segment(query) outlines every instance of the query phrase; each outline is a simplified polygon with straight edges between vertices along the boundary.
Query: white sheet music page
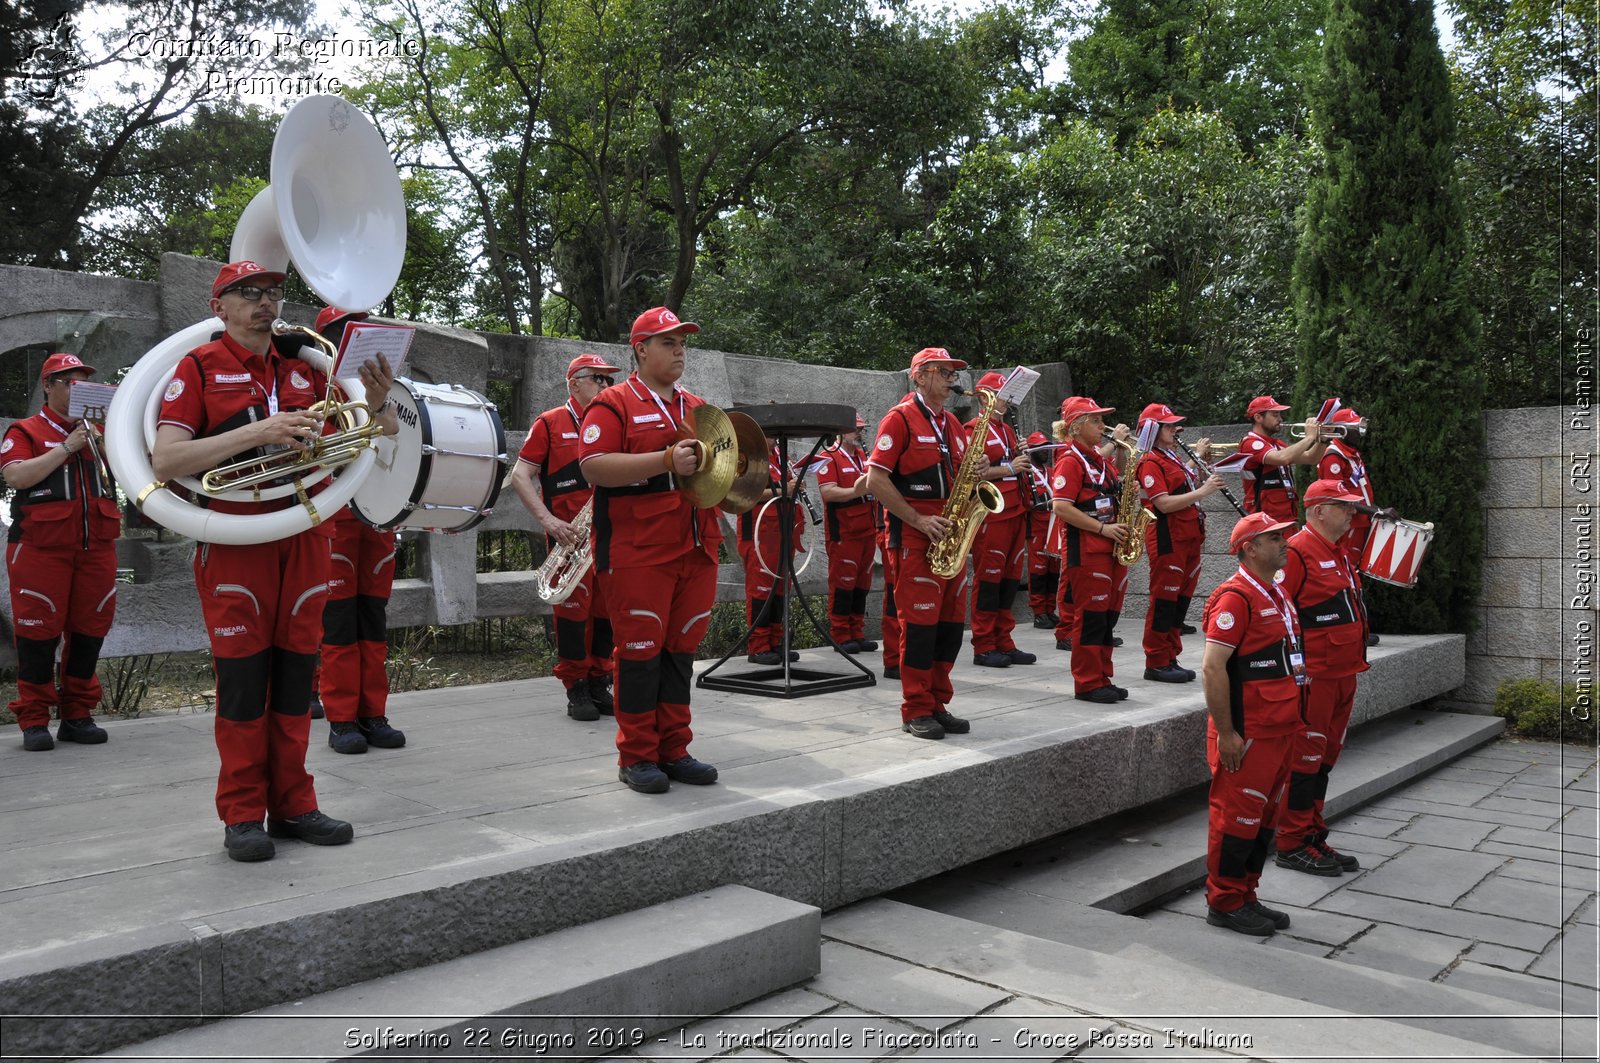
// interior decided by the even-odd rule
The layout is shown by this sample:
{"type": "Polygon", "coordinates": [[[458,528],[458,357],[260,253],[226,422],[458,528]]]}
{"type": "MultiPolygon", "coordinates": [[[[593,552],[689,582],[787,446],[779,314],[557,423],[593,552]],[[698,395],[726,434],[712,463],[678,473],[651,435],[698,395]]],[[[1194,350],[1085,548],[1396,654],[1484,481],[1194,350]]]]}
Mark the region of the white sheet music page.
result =
{"type": "Polygon", "coordinates": [[[1008,373],[997,393],[999,398],[1014,406],[1020,404],[1040,377],[1039,373],[1022,366],[1018,366],[1008,373]]]}
{"type": "Polygon", "coordinates": [[[74,381],[69,390],[69,399],[67,415],[69,419],[82,419],[98,422],[104,421],[105,417],[117,390],[116,385],[79,380],[74,381]]]}
{"type": "Polygon", "coordinates": [[[352,322],[346,326],[342,342],[334,363],[333,375],[350,398],[358,398],[365,392],[359,376],[359,370],[363,365],[376,364],[377,355],[381,353],[387,361],[394,378],[403,375],[406,358],[416,333],[415,327],[371,322],[352,322]]]}

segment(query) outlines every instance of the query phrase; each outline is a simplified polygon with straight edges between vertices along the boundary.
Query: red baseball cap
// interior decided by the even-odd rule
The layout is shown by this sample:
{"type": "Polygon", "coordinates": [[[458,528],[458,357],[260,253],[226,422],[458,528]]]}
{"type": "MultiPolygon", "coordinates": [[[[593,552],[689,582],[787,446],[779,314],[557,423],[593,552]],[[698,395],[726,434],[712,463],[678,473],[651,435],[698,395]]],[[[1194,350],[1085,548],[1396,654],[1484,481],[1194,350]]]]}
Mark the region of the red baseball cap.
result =
{"type": "Polygon", "coordinates": [[[923,367],[934,364],[948,364],[957,369],[966,369],[969,365],[964,361],[954,357],[943,347],[927,347],[916,353],[911,360],[910,372],[914,374],[923,367]]]}
{"type": "Polygon", "coordinates": [[[1035,431],[1026,438],[1026,445],[1031,448],[1047,445],[1048,440],[1043,432],[1035,431]]]}
{"type": "Polygon", "coordinates": [[[213,284],[212,297],[218,297],[226,290],[253,279],[260,278],[268,280],[271,285],[282,285],[286,275],[281,272],[271,271],[251,260],[240,260],[226,265],[220,270],[213,284]]]}
{"type": "Polygon", "coordinates": [[[1169,406],[1158,403],[1149,403],[1141,412],[1138,419],[1140,424],[1151,419],[1161,424],[1173,424],[1178,423],[1186,419],[1185,417],[1175,414],[1169,406]]]}
{"type": "Polygon", "coordinates": [[[1251,400],[1247,408],[1247,415],[1253,418],[1257,414],[1270,411],[1286,411],[1290,407],[1278,403],[1271,395],[1264,395],[1251,400]]]}
{"type": "Polygon", "coordinates": [[[868,426],[867,423],[858,411],[855,417],[855,426],[858,428],[864,428],[868,426]]]}
{"type": "Polygon", "coordinates": [[[998,391],[1004,385],[1004,377],[1000,373],[991,371],[984,374],[976,383],[976,388],[982,388],[994,391],[998,391]]]}
{"type": "Polygon", "coordinates": [[[1064,400],[1060,408],[1063,420],[1070,424],[1081,417],[1093,414],[1115,412],[1115,407],[1101,407],[1091,398],[1083,396],[1071,396],[1064,400]]]}
{"type": "Polygon", "coordinates": [[[340,320],[362,321],[368,319],[369,315],[366,311],[351,311],[330,306],[324,308],[319,312],[315,321],[315,331],[321,333],[340,320]]]}
{"type": "Polygon", "coordinates": [[[83,363],[75,354],[60,352],[49,355],[41,368],[40,379],[45,381],[54,374],[66,371],[79,369],[86,370],[91,374],[97,373],[96,369],[83,363]]]}
{"type": "Polygon", "coordinates": [[[646,310],[636,318],[630,331],[630,344],[634,344],[657,335],[680,331],[687,333],[697,333],[701,330],[697,324],[681,321],[673,311],[665,307],[657,307],[646,310]]]}
{"type": "Polygon", "coordinates": [[[570,362],[566,371],[566,379],[570,381],[576,374],[586,369],[599,371],[608,374],[615,374],[621,371],[618,367],[611,365],[601,356],[591,353],[582,353],[570,362]]]}
{"type": "Polygon", "coordinates": [[[1343,502],[1355,503],[1363,501],[1362,497],[1344,490],[1342,481],[1335,479],[1318,479],[1307,488],[1303,497],[1304,508],[1308,511],[1315,506],[1326,503],[1343,502]]]}
{"type": "Polygon", "coordinates": [[[1261,534],[1295,526],[1293,521],[1276,521],[1270,515],[1263,512],[1256,512],[1248,515],[1237,521],[1230,536],[1230,552],[1237,552],[1240,547],[1261,534]]]}
{"type": "Polygon", "coordinates": [[[1361,421],[1360,415],[1352,408],[1344,407],[1335,413],[1330,420],[1330,423],[1348,423],[1355,424],[1361,421]]]}

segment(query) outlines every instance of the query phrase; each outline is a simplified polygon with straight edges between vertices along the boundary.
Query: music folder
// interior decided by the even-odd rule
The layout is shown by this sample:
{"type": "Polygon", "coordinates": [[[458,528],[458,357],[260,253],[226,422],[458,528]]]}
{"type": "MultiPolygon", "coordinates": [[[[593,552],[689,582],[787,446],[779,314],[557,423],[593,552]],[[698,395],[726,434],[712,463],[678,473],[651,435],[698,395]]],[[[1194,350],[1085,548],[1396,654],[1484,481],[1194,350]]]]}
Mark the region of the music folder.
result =
{"type": "Polygon", "coordinates": [[[385,357],[395,379],[403,375],[407,354],[417,331],[411,326],[369,322],[352,322],[346,326],[343,338],[332,367],[332,374],[350,398],[357,398],[365,392],[360,380],[359,371],[362,365],[375,364],[380,353],[385,357]]]}

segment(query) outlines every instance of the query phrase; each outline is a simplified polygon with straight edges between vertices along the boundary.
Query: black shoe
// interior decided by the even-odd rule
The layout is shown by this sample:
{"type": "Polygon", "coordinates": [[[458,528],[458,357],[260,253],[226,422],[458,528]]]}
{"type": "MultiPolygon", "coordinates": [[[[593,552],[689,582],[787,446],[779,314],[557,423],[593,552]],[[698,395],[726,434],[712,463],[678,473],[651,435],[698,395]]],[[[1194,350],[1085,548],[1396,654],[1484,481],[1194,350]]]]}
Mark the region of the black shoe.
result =
{"type": "Polygon", "coordinates": [[[879,649],[879,642],[868,639],[855,640],[857,644],[859,652],[871,652],[879,649]]]}
{"type": "Polygon", "coordinates": [[[838,644],[837,648],[839,652],[846,654],[853,655],[860,653],[862,650],[860,643],[854,640],[847,640],[838,644]]]}
{"type": "Polygon", "coordinates": [[[1033,619],[1033,626],[1038,629],[1051,629],[1055,627],[1056,623],[1048,614],[1036,614],[1033,619]]]}
{"type": "Polygon", "coordinates": [[[1052,611],[1046,614],[1050,623],[1049,626],[1053,628],[1059,626],[1061,621],[1059,615],[1052,611]]]}
{"type": "Polygon", "coordinates": [[[376,717],[358,718],[357,725],[369,746],[381,748],[403,748],[406,742],[405,734],[391,725],[385,715],[376,717]]]}
{"type": "Polygon", "coordinates": [[[1192,681],[1198,676],[1194,670],[1183,667],[1175,660],[1169,662],[1169,667],[1177,669],[1182,672],[1188,677],[1188,681],[1192,681]]]}
{"type": "Polygon", "coordinates": [[[1119,636],[1112,636],[1111,643],[1112,647],[1119,647],[1124,645],[1124,640],[1119,636]]]}
{"type": "Polygon", "coordinates": [[[1002,668],[1009,667],[1012,662],[1011,657],[1003,651],[994,650],[976,654],[974,658],[974,664],[983,667],[1002,668]]]}
{"type": "Polygon", "coordinates": [[[919,738],[935,740],[942,740],[947,732],[932,714],[914,718],[902,723],[902,730],[919,738]]]}
{"type": "Polygon", "coordinates": [[[1116,693],[1118,701],[1126,700],[1129,696],[1129,691],[1125,688],[1112,684],[1109,688],[1116,693]]]}
{"type": "Polygon", "coordinates": [[[329,744],[336,752],[343,754],[364,754],[369,746],[367,740],[356,723],[348,721],[330,723],[329,744]]]}
{"type": "Polygon", "coordinates": [[[1055,643],[1055,648],[1060,651],[1070,651],[1072,648],[1071,639],[1057,639],[1055,643]]]}
{"type": "Polygon", "coordinates": [[[1186,623],[1180,622],[1176,629],[1180,635],[1192,635],[1197,633],[1197,627],[1186,623]]]}
{"type": "Polygon", "coordinates": [[[1037,663],[1037,655],[1015,648],[1005,651],[1001,651],[1006,653],[1011,663],[1018,665],[1031,665],[1037,663]]]}
{"type": "Polygon", "coordinates": [[[1076,700],[1080,700],[1103,704],[1113,704],[1120,700],[1115,687],[1108,685],[1083,693],[1079,693],[1075,695],[1076,700]]]}
{"type": "Polygon", "coordinates": [[[270,859],[275,855],[275,845],[258,820],[227,825],[225,829],[225,848],[230,859],[243,862],[255,862],[270,859]]]}
{"type": "Polygon", "coordinates": [[[1374,633],[1370,633],[1365,640],[1365,644],[1369,647],[1371,647],[1379,645],[1379,636],[1374,633]]]}
{"type": "Polygon", "coordinates": [[[60,719],[56,735],[56,740],[88,744],[100,744],[107,741],[109,735],[89,717],[72,719],[60,719]]]}
{"type": "Polygon", "coordinates": [[[884,679],[893,680],[898,680],[902,677],[898,666],[885,667],[882,674],[884,679]]]}
{"type": "Polygon", "coordinates": [[[599,711],[592,699],[588,683],[580,679],[567,688],[567,701],[566,712],[571,719],[582,722],[591,722],[599,719],[599,711]]]}
{"type": "Polygon", "coordinates": [[[611,687],[611,679],[607,676],[596,676],[588,678],[587,682],[591,701],[600,715],[614,715],[614,698],[611,687]]]}
{"type": "Polygon", "coordinates": [[[799,652],[795,650],[789,650],[788,659],[790,663],[796,662],[799,660],[800,656],[799,652]]]}
{"type": "Polygon", "coordinates": [[[1246,935],[1258,937],[1271,936],[1275,930],[1275,921],[1248,904],[1232,912],[1220,912],[1213,908],[1208,907],[1206,922],[1210,925],[1224,928],[1246,935]]]}
{"type": "Polygon", "coordinates": [[[1341,853],[1325,842],[1316,843],[1315,848],[1324,856],[1332,859],[1337,862],[1342,872],[1352,872],[1360,869],[1360,864],[1357,857],[1341,853]]]}
{"type": "Polygon", "coordinates": [[[659,768],[670,780],[693,785],[707,785],[717,782],[718,772],[714,766],[699,761],[688,754],[676,760],[662,763],[659,768]]]}
{"type": "Polygon", "coordinates": [[[646,793],[662,793],[668,791],[670,784],[669,778],[654,761],[641,761],[621,767],[618,774],[619,779],[635,792],[646,793]]]}
{"type": "Polygon", "coordinates": [[[1193,673],[1173,665],[1167,665],[1160,668],[1145,668],[1144,673],[1144,679],[1151,681],[1166,683],[1185,683],[1191,681],[1194,677],[1193,673]]]}
{"type": "Polygon", "coordinates": [[[1319,876],[1337,877],[1343,873],[1338,861],[1331,857],[1325,856],[1317,849],[1309,845],[1304,845],[1293,850],[1278,850],[1274,861],[1278,866],[1319,876]]]}
{"type": "Polygon", "coordinates": [[[310,718],[314,720],[325,719],[325,711],[320,698],[315,696],[311,700],[309,706],[310,718]]]}
{"type": "Polygon", "coordinates": [[[771,666],[782,663],[782,655],[775,649],[747,655],[747,662],[753,664],[771,666]]]}
{"type": "Polygon", "coordinates": [[[946,734],[968,734],[971,729],[970,721],[957,717],[942,709],[937,709],[932,714],[933,718],[946,734]]]}
{"type": "Polygon", "coordinates": [[[1270,908],[1258,901],[1248,902],[1247,907],[1251,907],[1257,912],[1271,921],[1276,930],[1287,930],[1291,924],[1290,916],[1286,913],[1270,908]]]}
{"type": "Polygon", "coordinates": [[[353,828],[350,823],[329,816],[316,809],[299,816],[276,820],[269,818],[267,822],[267,833],[273,837],[296,838],[311,844],[326,846],[346,844],[353,840],[353,828]]]}
{"type": "Polygon", "coordinates": [[[36,726],[27,728],[23,732],[23,744],[25,751],[48,751],[54,748],[55,742],[50,733],[48,726],[36,726]]]}

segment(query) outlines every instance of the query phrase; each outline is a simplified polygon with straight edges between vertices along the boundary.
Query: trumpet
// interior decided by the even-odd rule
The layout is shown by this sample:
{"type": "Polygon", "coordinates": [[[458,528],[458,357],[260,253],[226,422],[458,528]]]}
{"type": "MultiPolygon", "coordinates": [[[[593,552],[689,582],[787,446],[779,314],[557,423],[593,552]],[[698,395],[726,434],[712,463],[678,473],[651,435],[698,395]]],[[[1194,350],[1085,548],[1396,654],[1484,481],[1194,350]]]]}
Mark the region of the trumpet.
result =
{"type": "MultiPolygon", "coordinates": [[[[1364,418],[1355,423],[1343,422],[1320,425],[1320,437],[1344,440],[1364,437],[1369,429],[1368,419],[1364,418]]],[[[1305,437],[1305,425],[1298,423],[1290,423],[1286,430],[1288,437],[1297,440],[1305,437]]]]}
{"type": "MultiPolygon", "coordinates": [[[[1241,442],[1227,443],[1212,442],[1207,445],[1204,456],[1206,461],[1212,461],[1236,453],[1241,442]]],[[[1186,451],[1192,449],[1185,446],[1186,451]]]]}
{"type": "MultiPolygon", "coordinates": [[[[339,467],[353,461],[383,433],[382,425],[374,421],[364,401],[336,402],[334,396],[334,381],[330,374],[325,398],[307,411],[324,419],[336,419],[339,427],[334,433],[321,436],[303,450],[288,449],[234,461],[207,472],[201,479],[201,487],[207,493],[218,494],[231,490],[252,488],[286,477],[297,478],[315,469],[339,467]]],[[[297,332],[306,335],[322,349],[331,363],[337,352],[330,342],[312,330],[277,319],[271,326],[275,335],[297,332]]]]}

